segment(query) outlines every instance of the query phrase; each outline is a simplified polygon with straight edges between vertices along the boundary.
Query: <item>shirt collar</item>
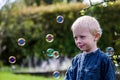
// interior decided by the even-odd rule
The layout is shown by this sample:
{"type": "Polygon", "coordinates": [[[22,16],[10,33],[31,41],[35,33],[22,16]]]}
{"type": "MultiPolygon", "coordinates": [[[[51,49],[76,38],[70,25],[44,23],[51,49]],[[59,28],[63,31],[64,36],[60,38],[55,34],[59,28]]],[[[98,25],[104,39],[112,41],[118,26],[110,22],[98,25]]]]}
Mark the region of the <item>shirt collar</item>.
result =
{"type": "Polygon", "coordinates": [[[99,47],[97,50],[89,53],[83,53],[87,55],[86,56],[94,55],[94,54],[99,52],[100,51],[99,47]]]}

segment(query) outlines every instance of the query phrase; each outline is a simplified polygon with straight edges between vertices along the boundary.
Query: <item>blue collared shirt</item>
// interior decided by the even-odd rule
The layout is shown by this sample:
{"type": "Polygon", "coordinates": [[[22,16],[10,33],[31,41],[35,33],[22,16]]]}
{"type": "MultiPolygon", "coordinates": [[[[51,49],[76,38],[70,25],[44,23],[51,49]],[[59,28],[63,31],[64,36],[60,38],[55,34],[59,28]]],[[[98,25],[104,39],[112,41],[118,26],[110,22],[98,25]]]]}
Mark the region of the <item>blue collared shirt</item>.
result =
{"type": "Polygon", "coordinates": [[[99,49],[94,52],[92,52],[88,54],[84,55],[84,53],[78,55],[73,58],[72,63],[72,64],[67,71],[65,76],[65,80],[116,80],[115,72],[113,63],[107,55],[106,57],[106,54],[99,49]]]}

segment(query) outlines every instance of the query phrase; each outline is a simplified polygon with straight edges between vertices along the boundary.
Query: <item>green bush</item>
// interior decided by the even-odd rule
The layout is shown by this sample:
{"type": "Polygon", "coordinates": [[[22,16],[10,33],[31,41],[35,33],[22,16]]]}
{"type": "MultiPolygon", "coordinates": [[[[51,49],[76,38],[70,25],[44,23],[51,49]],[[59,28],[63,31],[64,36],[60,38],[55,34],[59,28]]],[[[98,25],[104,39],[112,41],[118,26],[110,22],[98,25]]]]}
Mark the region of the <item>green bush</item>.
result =
{"type": "MultiPolygon", "coordinates": [[[[22,9],[15,7],[14,6],[11,10],[5,11],[1,11],[0,14],[1,15],[0,22],[2,29],[4,32],[4,40],[3,44],[7,46],[7,48],[2,54],[0,57],[3,59],[4,59],[8,60],[9,56],[13,55],[16,56],[18,64],[19,63],[21,63],[22,58],[27,57],[25,56],[32,55],[37,56],[41,59],[42,58],[47,58],[47,57],[44,52],[49,48],[52,48],[59,51],[61,56],[65,56],[72,57],[76,55],[79,51],[75,45],[74,42],[71,30],[70,29],[71,26],[74,21],[77,18],[81,16],[80,11],[86,7],[88,6],[81,3],[68,3],[70,4],[60,3],[62,4],[57,4],[45,6],[35,7],[23,7],[22,9]],[[17,45],[17,39],[21,37],[25,38],[26,42],[25,46],[21,47],[17,45]],[[54,41],[51,43],[46,42],[45,38],[48,33],[49,35],[49,33],[54,35],[54,41]],[[58,15],[62,15],[64,18],[64,22],[61,24],[60,24],[56,22],[56,18],[58,15]]],[[[100,5],[96,6],[93,6],[86,10],[86,15],[90,15],[96,17],[99,21],[103,30],[103,34],[98,44],[99,47],[103,50],[108,46],[112,46],[116,49],[117,49],[116,44],[117,41],[117,46],[119,45],[118,42],[118,34],[117,36],[113,33],[120,33],[120,22],[119,18],[120,18],[119,14],[120,8],[120,3],[119,1],[110,6],[110,4],[106,7],[104,7],[100,5]]],[[[8,63],[8,61],[5,62],[8,63]]]]}
{"type": "Polygon", "coordinates": [[[3,67],[3,63],[4,62],[0,61],[0,68],[3,67]]]}

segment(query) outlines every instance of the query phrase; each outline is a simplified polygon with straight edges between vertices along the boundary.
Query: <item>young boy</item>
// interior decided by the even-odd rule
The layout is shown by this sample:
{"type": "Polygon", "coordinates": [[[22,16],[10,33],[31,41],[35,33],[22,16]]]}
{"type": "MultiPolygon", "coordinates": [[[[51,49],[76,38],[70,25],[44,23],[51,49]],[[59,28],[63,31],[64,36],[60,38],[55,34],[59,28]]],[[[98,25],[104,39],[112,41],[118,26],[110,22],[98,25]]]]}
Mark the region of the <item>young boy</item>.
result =
{"type": "Polygon", "coordinates": [[[97,43],[100,38],[102,34],[102,30],[101,29],[98,21],[93,17],[85,15],[86,16],[83,16],[77,19],[73,24],[71,28],[75,42],[76,46],[82,51],[84,51],[80,54],[79,54],[73,58],[72,63],[72,64],[67,71],[65,76],[65,80],[116,80],[114,68],[113,64],[109,57],[97,47],[97,43]]]}

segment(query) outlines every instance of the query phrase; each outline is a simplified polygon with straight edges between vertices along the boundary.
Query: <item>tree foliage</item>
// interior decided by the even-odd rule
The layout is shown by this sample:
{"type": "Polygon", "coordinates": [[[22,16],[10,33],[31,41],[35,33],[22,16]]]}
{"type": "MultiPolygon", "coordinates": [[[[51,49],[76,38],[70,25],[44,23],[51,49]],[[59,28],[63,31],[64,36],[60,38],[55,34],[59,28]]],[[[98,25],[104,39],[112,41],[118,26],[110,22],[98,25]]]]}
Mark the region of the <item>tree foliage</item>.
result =
{"type": "MultiPolygon", "coordinates": [[[[1,15],[0,22],[0,28],[3,32],[3,37],[2,39],[3,41],[1,45],[4,46],[5,44],[6,48],[2,53],[1,52],[0,59],[1,59],[5,62],[4,63],[8,64],[8,59],[10,55],[16,56],[17,62],[18,64],[21,63],[22,59],[27,56],[37,56],[41,59],[45,59],[49,57],[46,56],[46,51],[48,48],[52,48],[55,50],[59,51],[61,57],[62,56],[67,56],[72,57],[79,53],[79,49],[75,46],[71,30],[70,28],[72,24],[78,17],[82,16],[81,14],[80,16],[80,11],[86,7],[88,6],[81,3],[77,3],[71,4],[73,3],[66,4],[62,3],[60,4],[56,4],[44,6],[36,7],[28,7],[18,8],[18,6],[16,5],[12,8],[9,10],[4,11],[4,10],[0,12],[0,17],[1,15]],[[47,34],[53,34],[54,36],[54,41],[51,43],[46,42],[46,38],[45,38],[47,34]],[[57,24],[56,18],[58,15],[62,15],[64,17],[64,21],[62,24],[58,23],[57,24]],[[18,39],[22,37],[26,40],[26,42],[25,46],[19,46],[18,43],[18,39]]],[[[94,6],[88,9],[87,8],[86,15],[90,15],[96,17],[100,22],[101,26],[103,29],[103,34],[98,44],[99,47],[103,50],[108,46],[112,46],[116,49],[119,49],[117,48],[120,44],[118,38],[120,31],[119,25],[120,27],[119,18],[119,11],[120,9],[119,2],[116,3],[107,7],[99,6],[94,6]]]]}

